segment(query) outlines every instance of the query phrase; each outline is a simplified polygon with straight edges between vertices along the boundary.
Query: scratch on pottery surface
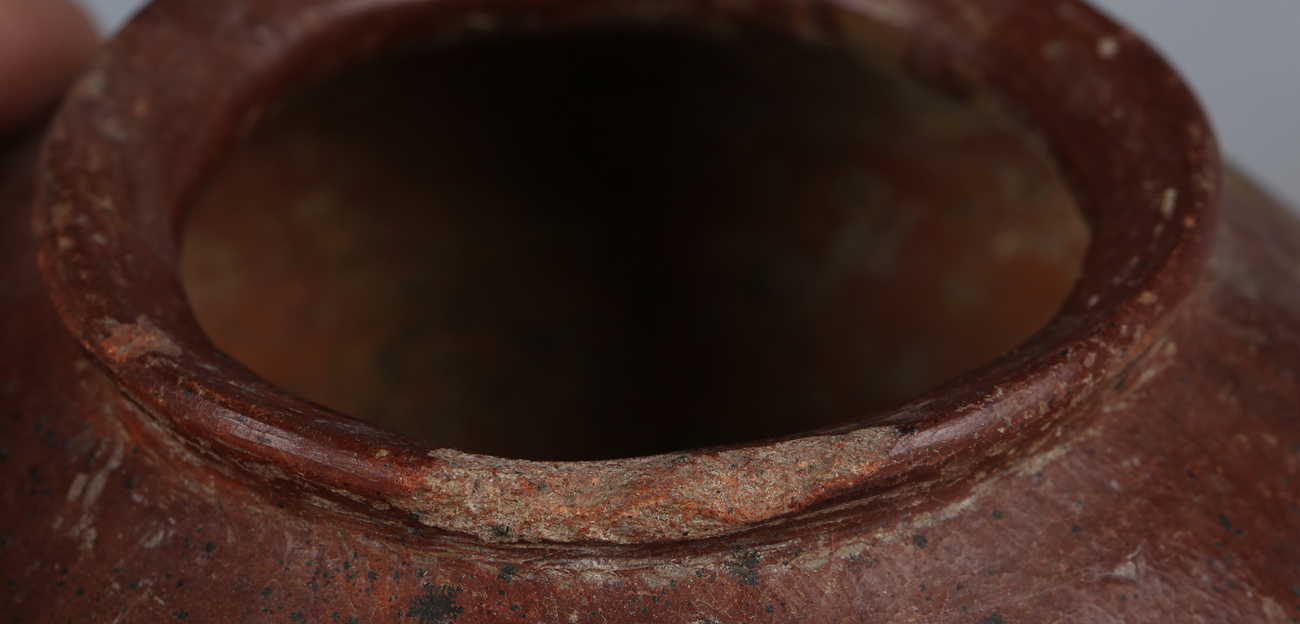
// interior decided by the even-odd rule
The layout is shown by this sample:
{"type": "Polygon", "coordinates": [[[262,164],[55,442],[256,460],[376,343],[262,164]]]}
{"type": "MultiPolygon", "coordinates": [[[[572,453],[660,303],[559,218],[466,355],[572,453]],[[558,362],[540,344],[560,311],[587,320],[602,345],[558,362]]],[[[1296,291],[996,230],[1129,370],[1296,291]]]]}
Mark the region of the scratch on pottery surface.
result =
{"type": "Polygon", "coordinates": [[[124,324],[108,317],[101,322],[109,329],[109,337],[100,343],[109,356],[118,361],[123,361],[135,356],[156,353],[175,357],[183,351],[170,337],[156,326],[145,315],[139,315],[134,323],[124,324]]]}
{"type": "MultiPolygon", "coordinates": [[[[872,535],[872,541],[880,543],[890,543],[912,538],[914,544],[921,548],[927,547],[928,541],[923,538],[919,540],[915,538],[918,530],[932,527],[949,521],[965,513],[979,509],[979,501],[1001,481],[997,479],[988,479],[975,485],[964,498],[950,503],[939,509],[915,514],[891,526],[881,529],[872,535]]],[[[864,544],[864,551],[867,546],[867,542],[858,542],[864,544]]],[[[851,542],[840,550],[854,543],[851,542]]]]}
{"type": "Polygon", "coordinates": [[[89,508],[94,504],[102,492],[107,481],[109,474],[121,466],[124,456],[124,446],[120,443],[114,447],[113,454],[103,469],[98,472],[90,480],[86,488],[85,495],[83,502],[83,507],[89,508]]]}
{"type": "Polygon", "coordinates": [[[125,447],[119,443],[114,447],[112,455],[103,468],[92,476],[78,472],[70,486],[66,501],[71,504],[81,497],[82,514],[69,532],[70,537],[78,541],[78,548],[83,551],[89,551],[93,549],[97,539],[97,529],[93,526],[94,514],[93,506],[103,492],[110,473],[120,467],[124,459],[125,447]]]}
{"type": "Polygon", "coordinates": [[[1166,188],[1163,194],[1160,207],[1160,212],[1163,217],[1167,219],[1171,217],[1176,207],[1178,193],[1176,188],[1166,188]]]}
{"type": "Polygon", "coordinates": [[[1268,622],[1276,622],[1278,623],[1295,621],[1288,618],[1286,614],[1286,610],[1274,599],[1267,597],[1262,597],[1262,609],[1266,617],[1268,622]]]}
{"type": "Polygon", "coordinates": [[[1105,425],[1097,424],[1081,432],[1069,440],[1055,445],[1049,449],[1031,455],[1021,462],[1017,469],[1021,477],[1031,477],[1045,468],[1061,459],[1077,448],[1082,442],[1099,438],[1105,433],[1105,425]]]}
{"type": "Polygon", "coordinates": [[[1113,569],[1109,574],[1110,577],[1124,580],[1133,581],[1137,581],[1137,566],[1131,561],[1126,561],[1113,569]]]}
{"type": "Polygon", "coordinates": [[[1130,390],[1135,390],[1144,386],[1178,361],[1178,346],[1176,342],[1166,337],[1153,350],[1155,356],[1147,365],[1138,376],[1135,382],[1130,386],[1130,390]]]}
{"type": "Polygon", "coordinates": [[[69,488],[66,501],[70,503],[79,497],[84,489],[89,476],[83,472],[77,474],[74,478],[69,488]]]}
{"type": "Polygon", "coordinates": [[[157,547],[162,542],[166,535],[166,530],[161,528],[144,539],[139,545],[144,549],[151,549],[157,547]]]}

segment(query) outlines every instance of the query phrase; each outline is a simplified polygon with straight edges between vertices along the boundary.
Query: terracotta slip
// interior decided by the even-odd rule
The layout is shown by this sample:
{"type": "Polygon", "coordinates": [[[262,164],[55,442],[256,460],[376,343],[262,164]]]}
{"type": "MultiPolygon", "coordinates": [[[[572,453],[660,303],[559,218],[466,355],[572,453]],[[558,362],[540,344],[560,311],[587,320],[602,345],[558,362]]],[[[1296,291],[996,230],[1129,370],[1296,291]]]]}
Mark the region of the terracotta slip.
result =
{"type": "Polygon", "coordinates": [[[163,0],[149,7],[100,53],[51,124],[8,139],[0,155],[0,608],[12,621],[447,622],[1288,622],[1300,617],[1300,425],[1300,224],[1221,163],[1209,124],[1183,81],[1139,39],[1081,3],[1022,0],[711,1],[551,0],[163,0]]]}

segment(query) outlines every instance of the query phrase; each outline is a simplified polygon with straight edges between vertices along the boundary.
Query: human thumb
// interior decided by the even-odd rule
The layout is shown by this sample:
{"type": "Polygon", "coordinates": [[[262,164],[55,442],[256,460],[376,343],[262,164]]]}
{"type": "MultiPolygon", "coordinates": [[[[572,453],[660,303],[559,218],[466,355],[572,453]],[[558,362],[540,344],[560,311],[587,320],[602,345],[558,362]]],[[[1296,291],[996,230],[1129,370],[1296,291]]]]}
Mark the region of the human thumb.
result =
{"type": "Polygon", "coordinates": [[[83,11],[69,0],[0,0],[0,136],[12,130],[53,103],[88,62],[98,42],[96,29],[83,11]]]}

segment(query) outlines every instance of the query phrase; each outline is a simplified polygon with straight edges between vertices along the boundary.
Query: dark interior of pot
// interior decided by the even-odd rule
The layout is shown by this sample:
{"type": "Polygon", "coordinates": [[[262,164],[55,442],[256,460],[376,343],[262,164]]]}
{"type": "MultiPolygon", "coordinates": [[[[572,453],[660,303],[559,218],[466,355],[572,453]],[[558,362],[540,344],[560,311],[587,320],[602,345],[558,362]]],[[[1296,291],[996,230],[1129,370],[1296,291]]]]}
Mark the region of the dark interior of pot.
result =
{"type": "Polygon", "coordinates": [[[990,362],[1040,329],[1063,302],[1079,272],[1089,233],[1060,175],[1028,136],[981,108],[957,102],[830,48],[774,36],[616,28],[545,36],[502,36],[395,57],[346,70],[284,99],[230,156],[188,216],[182,255],[183,278],[197,318],[217,346],[283,388],[364,420],[443,445],[514,458],[562,460],[626,457],[789,434],[869,415],[990,362]]]}

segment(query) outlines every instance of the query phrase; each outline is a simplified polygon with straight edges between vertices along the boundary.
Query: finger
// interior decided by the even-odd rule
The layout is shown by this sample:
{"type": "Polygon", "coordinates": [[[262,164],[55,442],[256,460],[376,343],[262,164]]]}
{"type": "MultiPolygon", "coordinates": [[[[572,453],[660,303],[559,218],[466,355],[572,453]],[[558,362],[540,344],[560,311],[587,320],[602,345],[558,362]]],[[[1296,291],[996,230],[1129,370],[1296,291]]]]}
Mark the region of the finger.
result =
{"type": "Polygon", "coordinates": [[[0,0],[0,134],[7,132],[54,102],[74,77],[83,69],[97,45],[98,37],[95,28],[86,15],[69,0],[0,0]]]}

